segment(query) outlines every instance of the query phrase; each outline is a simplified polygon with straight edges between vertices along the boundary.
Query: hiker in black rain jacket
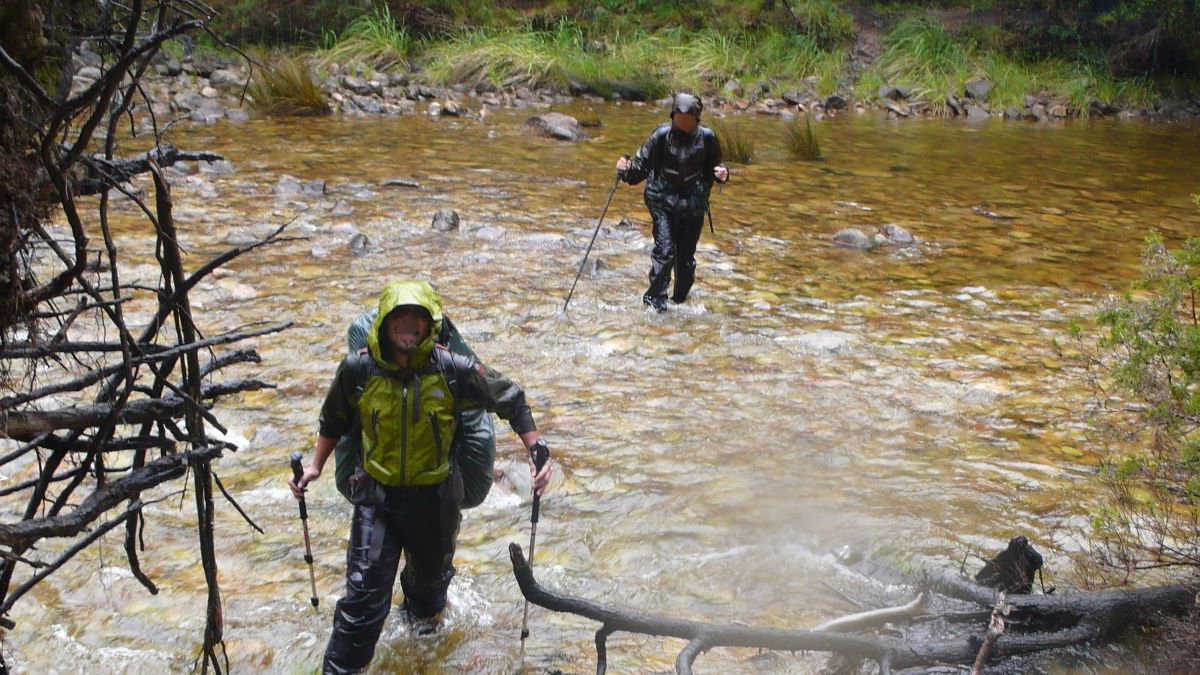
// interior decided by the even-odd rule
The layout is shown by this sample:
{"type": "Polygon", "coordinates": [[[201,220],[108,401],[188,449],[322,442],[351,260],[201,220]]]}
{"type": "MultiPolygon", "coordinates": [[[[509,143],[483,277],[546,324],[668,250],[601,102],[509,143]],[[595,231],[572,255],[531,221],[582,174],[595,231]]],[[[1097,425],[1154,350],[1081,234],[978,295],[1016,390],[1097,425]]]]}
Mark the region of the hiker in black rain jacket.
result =
{"type": "Polygon", "coordinates": [[[703,106],[700,97],[680,92],[673,99],[671,122],[658,126],[631,160],[623,156],[615,164],[625,182],[635,185],[646,179],[644,200],[651,215],[654,241],[648,288],[643,296],[643,303],[660,313],[666,309],[667,292],[673,268],[675,279],[671,300],[677,304],[685,301],[695,279],[695,253],[708,205],[712,182],[726,183],[730,174],[722,161],[718,139],[710,129],[699,124],[703,106]]]}

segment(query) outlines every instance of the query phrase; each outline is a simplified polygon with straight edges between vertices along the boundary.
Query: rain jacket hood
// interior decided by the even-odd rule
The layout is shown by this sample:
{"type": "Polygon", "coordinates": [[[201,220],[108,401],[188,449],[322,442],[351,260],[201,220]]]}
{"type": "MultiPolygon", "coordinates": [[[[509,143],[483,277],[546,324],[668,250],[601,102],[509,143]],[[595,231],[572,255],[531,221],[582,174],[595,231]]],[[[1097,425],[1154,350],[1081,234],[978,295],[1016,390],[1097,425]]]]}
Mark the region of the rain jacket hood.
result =
{"type": "Polygon", "coordinates": [[[413,351],[409,358],[409,368],[418,369],[426,365],[434,347],[435,337],[440,333],[443,317],[441,297],[430,283],[423,281],[402,280],[389,283],[384,289],[379,298],[378,312],[368,335],[368,347],[373,360],[382,368],[394,371],[402,369],[394,363],[387,359],[380,338],[385,321],[389,313],[398,307],[405,305],[415,305],[424,308],[432,318],[429,334],[413,351]]]}
{"type": "Polygon", "coordinates": [[[675,113],[681,113],[694,115],[699,120],[703,107],[702,101],[699,97],[686,93],[679,93],[675,95],[671,112],[672,118],[675,113]]]}

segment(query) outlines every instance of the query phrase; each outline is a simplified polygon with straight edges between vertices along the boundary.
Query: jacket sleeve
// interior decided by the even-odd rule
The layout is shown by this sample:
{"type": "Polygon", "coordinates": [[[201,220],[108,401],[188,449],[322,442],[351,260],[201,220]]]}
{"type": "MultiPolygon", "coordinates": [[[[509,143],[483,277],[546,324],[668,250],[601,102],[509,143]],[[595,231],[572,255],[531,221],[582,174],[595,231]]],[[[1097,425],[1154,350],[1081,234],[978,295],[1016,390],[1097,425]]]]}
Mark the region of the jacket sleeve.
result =
{"type": "Polygon", "coordinates": [[[357,386],[358,356],[349,356],[341,362],[329,387],[320,411],[319,424],[319,434],[331,438],[339,438],[350,431],[353,425],[356,405],[355,387],[357,386]]]}
{"type": "Polygon", "coordinates": [[[523,390],[515,381],[473,359],[447,351],[439,350],[441,358],[450,365],[458,382],[460,404],[464,409],[483,408],[507,421],[515,433],[522,434],[537,429],[523,390]]]}
{"type": "Polygon", "coordinates": [[[639,149],[632,160],[629,168],[623,173],[623,181],[631,185],[636,185],[646,179],[652,169],[659,166],[658,149],[663,144],[658,140],[663,128],[659,127],[650,136],[639,149]]]}

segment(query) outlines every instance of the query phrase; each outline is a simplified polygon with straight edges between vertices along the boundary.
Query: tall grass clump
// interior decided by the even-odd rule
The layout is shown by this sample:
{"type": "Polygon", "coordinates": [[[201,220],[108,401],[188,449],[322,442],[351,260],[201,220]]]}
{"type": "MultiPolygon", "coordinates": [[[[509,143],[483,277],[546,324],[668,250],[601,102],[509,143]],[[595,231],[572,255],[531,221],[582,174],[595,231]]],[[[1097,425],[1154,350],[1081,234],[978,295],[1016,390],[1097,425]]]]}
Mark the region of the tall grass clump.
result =
{"type": "Polygon", "coordinates": [[[817,138],[813,132],[810,120],[807,115],[794,117],[785,129],[785,146],[792,156],[805,161],[817,161],[823,159],[817,138]]]}
{"type": "Polygon", "coordinates": [[[256,109],[276,115],[312,116],[329,114],[328,98],[315,82],[304,60],[300,58],[284,57],[276,60],[266,69],[256,70],[247,91],[256,109]]]}
{"type": "Polygon", "coordinates": [[[666,74],[670,71],[663,58],[672,48],[661,37],[638,31],[629,36],[615,35],[598,47],[576,25],[560,20],[552,30],[535,30],[528,26],[503,29],[467,28],[443,42],[431,44],[427,51],[425,71],[432,80],[443,83],[489,81],[497,85],[538,87],[554,85],[564,88],[574,84],[606,97],[618,95],[624,98],[647,100],[662,97],[671,91],[666,74]]]}
{"type": "Polygon", "coordinates": [[[589,41],[581,29],[561,21],[554,37],[560,54],[555,69],[557,77],[567,84],[573,83],[604,97],[649,100],[667,96],[671,90],[661,64],[661,58],[667,42],[660,37],[637,29],[626,35],[619,33],[605,38],[603,42],[589,41]]]}
{"type": "Polygon", "coordinates": [[[839,7],[839,3],[829,0],[803,0],[792,3],[791,9],[800,24],[803,32],[824,50],[835,50],[855,35],[855,27],[853,18],[839,7]]]}
{"type": "Polygon", "coordinates": [[[751,75],[760,79],[774,81],[783,87],[796,86],[810,78],[815,78],[813,87],[819,95],[826,96],[833,93],[846,69],[849,54],[844,50],[825,50],[813,39],[806,35],[789,34],[775,29],[770,29],[748,38],[739,46],[743,53],[744,74],[751,75]]]}
{"type": "Polygon", "coordinates": [[[358,62],[381,71],[406,67],[408,59],[414,48],[414,40],[405,28],[397,26],[385,4],[368,14],[355,18],[321,55],[322,62],[358,62]]]}
{"type": "Polygon", "coordinates": [[[915,95],[923,97],[940,97],[949,91],[958,91],[973,72],[976,59],[974,43],[970,40],[954,36],[934,15],[922,14],[901,20],[882,40],[883,49],[876,66],[883,82],[912,87],[915,95]]]}
{"type": "Polygon", "coordinates": [[[552,71],[559,56],[551,38],[544,32],[532,31],[527,27],[498,29],[464,28],[446,40],[432,44],[425,52],[426,62],[425,71],[432,80],[440,83],[491,81],[499,85],[537,87],[553,83],[552,71]]]}
{"type": "Polygon", "coordinates": [[[745,164],[750,164],[753,159],[756,143],[747,126],[736,118],[731,120],[723,119],[715,119],[708,123],[716,135],[719,143],[723,160],[745,164]]]}

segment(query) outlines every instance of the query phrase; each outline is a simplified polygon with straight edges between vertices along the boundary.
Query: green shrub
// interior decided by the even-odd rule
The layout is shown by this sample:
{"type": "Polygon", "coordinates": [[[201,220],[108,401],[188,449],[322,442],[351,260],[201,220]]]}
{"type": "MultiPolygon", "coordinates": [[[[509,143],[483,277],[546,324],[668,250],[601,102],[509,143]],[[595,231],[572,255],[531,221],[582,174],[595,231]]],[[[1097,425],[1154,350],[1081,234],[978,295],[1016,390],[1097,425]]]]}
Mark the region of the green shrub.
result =
{"type": "Polygon", "coordinates": [[[1150,235],[1143,257],[1145,276],[1132,290],[1097,316],[1099,328],[1104,332],[1097,344],[1084,337],[1082,328],[1075,326],[1072,334],[1078,347],[1074,360],[1087,369],[1087,381],[1091,383],[1101,442],[1113,442],[1100,475],[1112,498],[1092,518],[1095,561],[1123,581],[1134,581],[1141,572],[1175,567],[1193,575],[1200,569],[1200,432],[1200,317],[1197,313],[1197,297],[1200,293],[1200,238],[1190,238],[1172,251],[1160,235],[1150,235]]]}
{"type": "Polygon", "coordinates": [[[307,65],[303,59],[283,57],[277,60],[264,70],[256,70],[248,90],[255,108],[273,114],[284,115],[311,116],[329,114],[328,99],[314,81],[307,65]]]}

